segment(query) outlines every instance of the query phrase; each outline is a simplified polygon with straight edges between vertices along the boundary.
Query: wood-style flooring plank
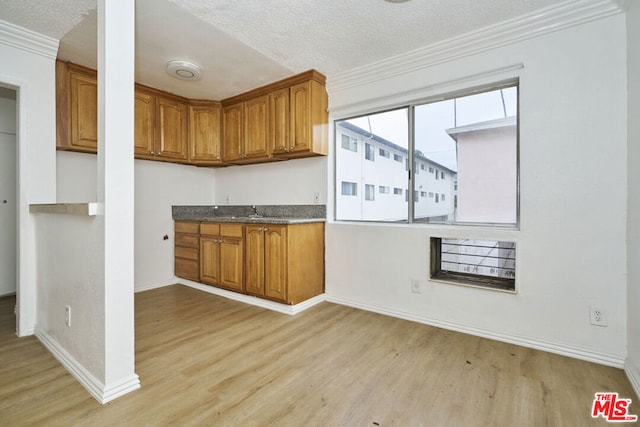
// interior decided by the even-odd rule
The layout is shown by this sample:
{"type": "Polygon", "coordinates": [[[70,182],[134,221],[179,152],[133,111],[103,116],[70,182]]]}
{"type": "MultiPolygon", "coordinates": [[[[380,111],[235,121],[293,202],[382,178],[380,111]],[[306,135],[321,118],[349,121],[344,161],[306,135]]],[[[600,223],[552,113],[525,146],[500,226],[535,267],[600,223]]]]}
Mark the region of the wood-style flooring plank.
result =
{"type": "Polygon", "coordinates": [[[160,426],[165,425],[268,426],[572,426],[607,425],[603,419],[591,419],[590,413],[595,391],[615,391],[634,400],[630,413],[640,414],[640,406],[622,370],[328,303],[324,303],[292,317],[233,301],[179,285],[136,293],[136,373],[140,376],[142,388],[105,405],[98,404],[34,337],[16,338],[13,311],[15,297],[0,298],[0,426],[64,425],[69,426],[160,426]]]}

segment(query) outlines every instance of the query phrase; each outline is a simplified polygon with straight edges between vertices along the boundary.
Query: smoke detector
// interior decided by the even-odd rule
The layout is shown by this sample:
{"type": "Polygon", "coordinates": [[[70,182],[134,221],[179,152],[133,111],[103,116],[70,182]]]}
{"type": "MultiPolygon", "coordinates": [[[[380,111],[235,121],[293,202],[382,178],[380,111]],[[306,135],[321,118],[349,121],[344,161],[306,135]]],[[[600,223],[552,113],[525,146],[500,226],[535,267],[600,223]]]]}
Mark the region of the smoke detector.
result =
{"type": "Polygon", "coordinates": [[[199,66],[193,63],[187,61],[177,60],[173,60],[168,62],[166,68],[166,72],[170,75],[177,78],[185,80],[198,80],[201,78],[202,72],[199,66]]]}

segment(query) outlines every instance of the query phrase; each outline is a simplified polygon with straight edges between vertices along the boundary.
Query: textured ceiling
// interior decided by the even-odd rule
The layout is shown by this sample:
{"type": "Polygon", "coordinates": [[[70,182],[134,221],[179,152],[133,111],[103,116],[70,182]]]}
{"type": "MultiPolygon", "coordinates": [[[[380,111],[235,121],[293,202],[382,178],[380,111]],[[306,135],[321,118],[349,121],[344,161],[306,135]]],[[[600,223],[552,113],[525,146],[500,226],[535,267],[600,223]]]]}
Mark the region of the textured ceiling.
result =
{"type": "MultiPolygon", "coordinates": [[[[412,0],[405,3],[395,4],[380,0],[354,1],[332,0],[136,0],[136,81],[192,98],[221,99],[311,68],[316,69],[328,76],[403,53],[560,3],[556,0],[412,0]],[[166,62],[174,59],[191,60],[203,68],[203,79],[197,82],[186,82],[167,76],[164,70],[166,62]]],[[[96,66],[96,0],[0,0],[0,19],[61,40],[59,57],[92,67],[96,66]]]]}

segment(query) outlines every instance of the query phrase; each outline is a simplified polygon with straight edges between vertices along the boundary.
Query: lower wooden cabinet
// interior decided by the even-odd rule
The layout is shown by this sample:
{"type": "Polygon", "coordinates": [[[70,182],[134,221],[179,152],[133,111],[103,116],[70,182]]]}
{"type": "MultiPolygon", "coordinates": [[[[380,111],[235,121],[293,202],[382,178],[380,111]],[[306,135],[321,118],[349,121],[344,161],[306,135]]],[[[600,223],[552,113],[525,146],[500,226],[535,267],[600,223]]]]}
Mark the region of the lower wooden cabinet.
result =
{"type": "Polygon", "coordinates": [[[218,223],[202,223],[200,238],[200,282],[237,291],[244,291],[243,272],[243,258],[244,253],[243,240],[243,224],[218,223]]]}
{"type": "Polygon", "coordinates": [[[200,280],[200,237],[199,239],[200,222],[176,221],[174,226],[175,230],[174,247],[174,273],[176,276],[196,281],[200,280]]]}
{"type": "Polygon", "coordinates": [[[324,223],[286,224],[250,224],[215,222],[192,222],[176,221],[175,275],[206,284],[287,304],[297,304],[324,292],[324,223]]]}
{"type": "Polygon", "coordinates": [[[245,252],[245,268],[246,274],[245,289],[248,294],[263,297],[287,304],[296,304],[324,292],[324,223],[319,223],[285,225],[253,224],[245,226],[246,243],[245,252]]]}

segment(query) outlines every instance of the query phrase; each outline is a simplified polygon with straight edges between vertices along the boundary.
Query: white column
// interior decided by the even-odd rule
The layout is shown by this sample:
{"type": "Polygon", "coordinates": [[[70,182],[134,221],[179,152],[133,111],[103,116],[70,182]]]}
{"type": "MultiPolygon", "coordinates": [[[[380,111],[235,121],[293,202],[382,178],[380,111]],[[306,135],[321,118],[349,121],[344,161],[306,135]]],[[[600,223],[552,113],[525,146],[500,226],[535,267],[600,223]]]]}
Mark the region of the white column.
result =
{"type": "Polygon", "coordinates": [[[135,33],[134,28],[135,0],[98,0],[98,202],[104,206],[104,332],[104,383],[103,404],[140,387],[139,380],[134,371],[134,165],[133,149],[134,127],[134,54],[135,33]]]}

